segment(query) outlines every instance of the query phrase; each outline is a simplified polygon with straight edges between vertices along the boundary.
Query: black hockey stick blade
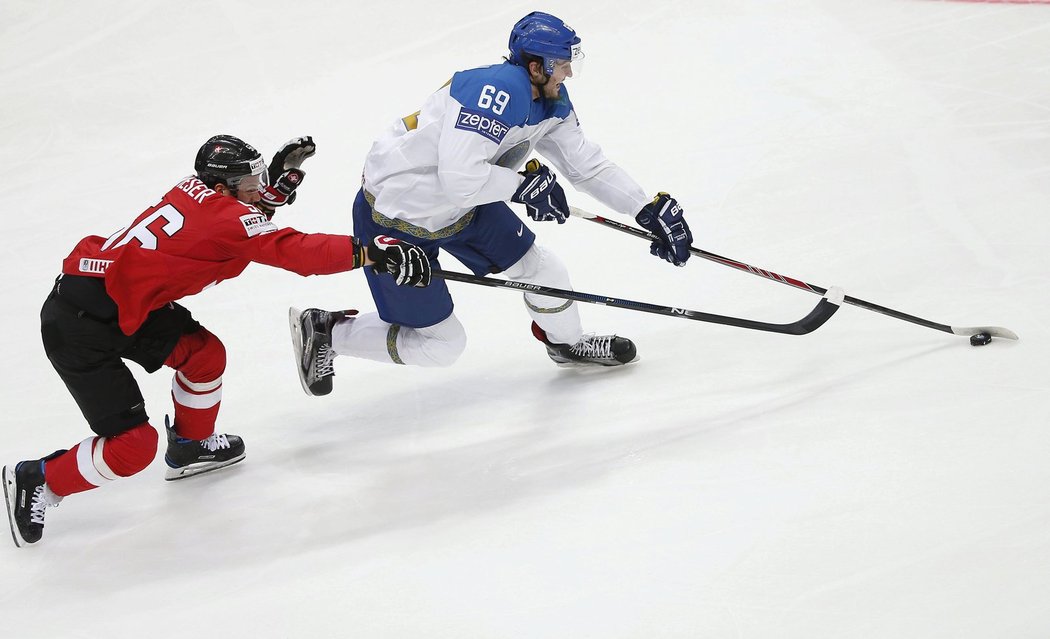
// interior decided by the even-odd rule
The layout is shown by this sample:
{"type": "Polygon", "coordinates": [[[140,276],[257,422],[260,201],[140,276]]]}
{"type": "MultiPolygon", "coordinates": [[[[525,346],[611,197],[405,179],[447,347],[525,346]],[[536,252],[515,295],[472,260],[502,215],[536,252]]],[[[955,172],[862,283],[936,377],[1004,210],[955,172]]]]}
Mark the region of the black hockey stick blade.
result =
{"type": "Polygon", "coordinates": [[[813,332],[833,316],[843,302],[844,294],[840,288],[832,287],[805,317],[797,321],[785,324],[775,324],[681,308],[665,306],[576,291],[555,288],[529,283],[495,279],[439,269],[435,269],[432,275],[448,280],[479,285],[534,293],[551,297],[614,307],[754,330],[793,335],[803,335],[813,332]]]}
{"type": "MultiPolygon", "coordinates": [[[[842,299],[844,303],[932,329],[960,336],[971,336],[981,333],[986,333],[991,336],[1014,340],[1019,340],[1018,335],[1009,329],[996,326],[956,327],[934,322],[847,295],[842,299]]],[[[691,246],[689,250],[692,255],[796,288],[820,295],[826,295],[828,289],[728,258],[691,246]]],[[[579,208],[570,206],[570,214],[652,242],[657,238],[645,230],[602,217],[579,208]]]]}

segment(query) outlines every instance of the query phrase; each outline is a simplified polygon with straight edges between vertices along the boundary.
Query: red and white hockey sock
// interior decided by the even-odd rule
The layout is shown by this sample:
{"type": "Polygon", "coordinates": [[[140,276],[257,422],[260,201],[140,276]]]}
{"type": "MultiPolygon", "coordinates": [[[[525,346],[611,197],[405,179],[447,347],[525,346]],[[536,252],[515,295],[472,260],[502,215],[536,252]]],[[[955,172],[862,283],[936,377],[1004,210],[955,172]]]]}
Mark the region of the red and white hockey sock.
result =
{"type": "Polygon", "coordinates": [[[206,439],[214,433],[216,420],[222,395],[222,377],[226,363],[225,349],[221,341],[206,329],[202,328],[195,332],[182,336],[164,364],[176,370],[172,383],[172,396],[175,408],[175,431],[181,437],[198,440],[206,439]]]}
{"type": "Polygon", "coordinates": [[[177,371],[172,380],[172,394],[175,410],[175,427],[178,435],[188,439],[203,440],[213,434],[222,396],[222,378],[199,382],[190,381],[181,371],[177,371]]]}
{"type": "Polygon", "coordinates": [[[89,437],[65,453],[45,462],[45,477],[47,485],[58,496],[65,496],[102,486],[120,477],[126,477],[136,474],[148,466],[155,457],[158,444],[158,433],[149,423],[144,423],[113,437],[89,437]]]}

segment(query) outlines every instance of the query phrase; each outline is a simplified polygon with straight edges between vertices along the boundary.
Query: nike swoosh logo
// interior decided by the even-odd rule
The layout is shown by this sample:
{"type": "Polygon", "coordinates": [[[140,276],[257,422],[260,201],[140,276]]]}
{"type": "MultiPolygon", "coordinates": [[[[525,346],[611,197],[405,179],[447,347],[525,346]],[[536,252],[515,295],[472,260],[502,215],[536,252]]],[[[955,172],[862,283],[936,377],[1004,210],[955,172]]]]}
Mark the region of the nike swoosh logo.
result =
{"type": "Polygon", "coordinates": [[[524,226],[522,223],[517,234],[518,237],[522,237],[523,234],[524,226]]]}

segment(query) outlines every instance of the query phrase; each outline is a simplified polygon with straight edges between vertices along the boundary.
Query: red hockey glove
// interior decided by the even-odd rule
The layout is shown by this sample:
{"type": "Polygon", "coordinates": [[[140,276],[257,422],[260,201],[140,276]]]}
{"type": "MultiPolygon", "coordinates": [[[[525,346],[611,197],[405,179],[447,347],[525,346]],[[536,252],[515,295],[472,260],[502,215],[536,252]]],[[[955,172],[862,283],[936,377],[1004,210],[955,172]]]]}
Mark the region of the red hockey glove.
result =
{"type": "Polygon", "coordinates": [[[428,257],[420,247],[414,245],[389,236],[378,235],[367,246],[368,258],[374,262],[373,267],[375,273],[387,273],[393,276],[397,285],[401,286],[426,287],[431,283],[431,267],[428,257]]]}
{"type": "Polygon", "coordinates": [[[295,201],[296,190],[304,178],[304,172],[298,169],[288,169],[274,183],[265,185],[260,191],[261,199],[257,207],[270,217],[274,214],[276,207],[290,204],[295,201]]]}
{"type": "Polygon", "coordinates": [[[316,151],[316,146],[311,136],[302,136],[288,141],[277,151],[268,167],[269,180],[271,184],[275,184],[283,173],[289,169],[299,169],[305,159],[313,156],[316,151]]]}

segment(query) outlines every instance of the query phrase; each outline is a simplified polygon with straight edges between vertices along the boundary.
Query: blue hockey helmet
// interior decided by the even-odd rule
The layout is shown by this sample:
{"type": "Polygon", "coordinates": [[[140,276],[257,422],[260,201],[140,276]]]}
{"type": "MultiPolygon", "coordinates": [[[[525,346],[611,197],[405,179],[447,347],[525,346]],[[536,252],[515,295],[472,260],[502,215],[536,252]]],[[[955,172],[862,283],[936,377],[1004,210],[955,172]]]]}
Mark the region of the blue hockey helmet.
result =
{"type": "Polygon", "coordinates": [[[509,40],[510,62],[520,66],[526,66],[525,53],[542,58],[544,71],[548,76],[553,73],[555,63],[559,61],[575,62],[584,58],[580,44],[581,40],[574,30],[557,17],[543,12],[532,12],[517,22],[512,29],[509,40]]]}

